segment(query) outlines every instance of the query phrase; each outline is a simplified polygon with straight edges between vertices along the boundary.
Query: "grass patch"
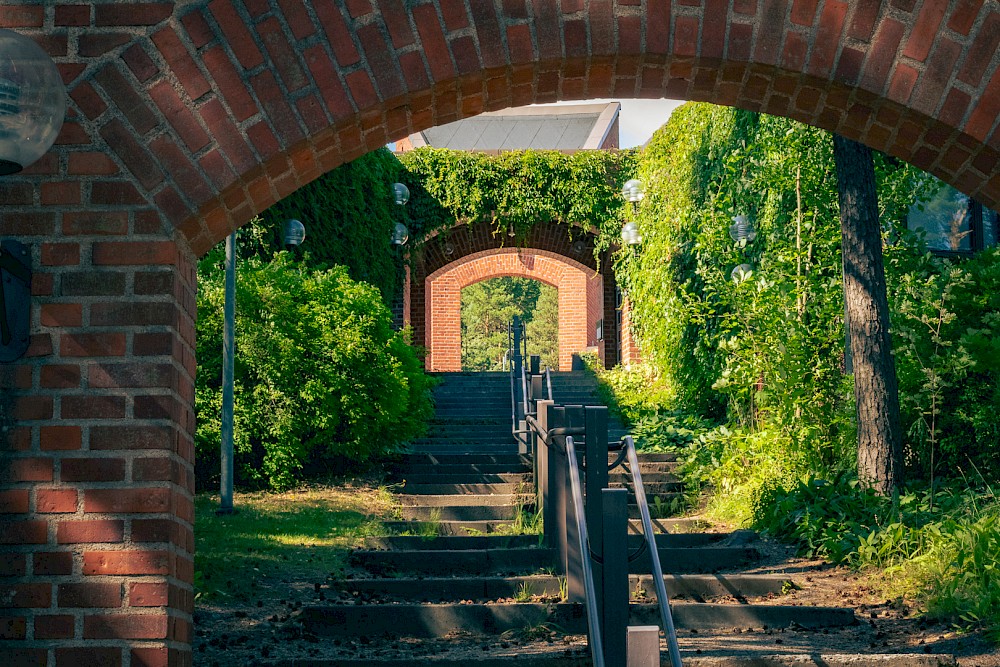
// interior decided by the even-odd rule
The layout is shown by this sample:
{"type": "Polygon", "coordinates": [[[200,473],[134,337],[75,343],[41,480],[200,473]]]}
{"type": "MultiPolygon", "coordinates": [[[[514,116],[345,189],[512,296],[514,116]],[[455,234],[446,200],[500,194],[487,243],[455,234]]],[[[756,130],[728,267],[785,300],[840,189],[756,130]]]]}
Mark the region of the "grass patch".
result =
{"type": "Polygon", "coordinates": [[[393,510],[392,498],[387,490],[373,487],[325,484],[313,484],[285,492],[237,493],[233,501],[238,513],[231,515],[215,515],[220,501],[216,494],[200,494],[195,499],[195,590],[199,600],[224,599],[245,602],[265,594],[268,589],[302,578],[313,579],[341,571],[347,551],[365,537],[383,533],[381,519],[393,510]]]}

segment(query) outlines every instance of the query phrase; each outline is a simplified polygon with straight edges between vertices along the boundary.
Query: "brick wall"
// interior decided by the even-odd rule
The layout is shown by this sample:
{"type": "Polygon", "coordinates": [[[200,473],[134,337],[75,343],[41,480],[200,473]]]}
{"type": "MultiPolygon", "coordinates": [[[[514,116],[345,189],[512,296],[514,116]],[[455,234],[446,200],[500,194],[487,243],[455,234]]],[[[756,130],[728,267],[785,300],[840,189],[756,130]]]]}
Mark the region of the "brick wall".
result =
{"type": "MultiPolygon", "coordinates": [[[[67,121],[54,149],[26,171],[0,182],[0,234],[30,244],[34,269],[31,347],[25,359],[0,367],[2,447],[0,598],[4,600],[0,653],[13,664],[185,665],[191,662],[191,468],[194,260],[263,209],[331,168],[412,132],[482,112],[535,102],[594,97],[671,97],[709,101],[784,115],[851,137],[925,169],[993,208],[1000,206],[1000,5],[994,0],[855,2],[840,0],[734,0],[618,2],[529,0],[486,2],[366,0],[192,0],[181,2],[118,0],[13,0],[0,9],[0,25],[34,37],[55,59],[70,93],[67,121]]],[[[436,270],[434,250],[415,264],[410,309],[415,324],[424,317],[423,278],[436,270]]],[[[530,245],[591,265],[565,245],[565,229],[530,245]]],[[[605,310],[605,338],[612,338],[613,307],[605,310]]],[[[615,286],[601,263],[606,296],[615,286]]]]}
{"type": "Polygon", "coordinates": [[[461,290],[473,284],[491,278],[512,276],[537,280],[558,289],[558,304],[559,368],[566,370],[571,368],[572,355],[593,346],[603,350],[594,335],[597,321],[603,312],[603,279],[600,274],[573,260],[543,250],[500,248],[471,254],[441,268],[425,279],[425,311],[427,351],[426,368],[430,371],[461,371],[461,290]]]}

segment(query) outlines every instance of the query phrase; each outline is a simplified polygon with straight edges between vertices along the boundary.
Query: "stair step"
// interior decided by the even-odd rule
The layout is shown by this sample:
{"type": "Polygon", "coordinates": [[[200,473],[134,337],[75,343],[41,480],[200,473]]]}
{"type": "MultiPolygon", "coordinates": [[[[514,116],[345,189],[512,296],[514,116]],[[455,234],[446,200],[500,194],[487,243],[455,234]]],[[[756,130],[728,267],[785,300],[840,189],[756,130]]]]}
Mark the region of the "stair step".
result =
{"type": "MultiPolygon", "coordinates": [[[[407,600],[428,602],[470,600],[497,600],[523,593],[540,596],[559,596],[563,578],[555,575],[538,575],[503,577],[437,577],[348,580],[334,582],[328,587],[334,590],[365,595],[378,595],[407,600]]],[[[698,601],[723,597],[751,598],[782,594],[793,578],[786,575],[749,575],[743,574],[721,575],[688,575],[664,575],[664,584],[670,599],[684,598],[698,601]]],[[[656,593],[651,576],[632,574],[629,578],[629,590],[644,589],[648,602],[655,601],[656,593]]]]}
{"type": "MultiPolygon", "coordinates": [[[[351,563],[375,573],[386,572],[407,572],[427,574],[451,574],[455,573],[484,574],[499,570],[534,570],[553,565],[555,556],[553,551],[546,548],[533,547],[529,548],[502,548],[428,551],[424,549],[386,551],[382,550],[358,550],[351,553],[351,563]]],[[[664,574],[705,574],[738,568],[758,556],[756,550],[748,547],[720,547],[674,548],[659,548],[661,564],[664,574]]],[[[630,572],[639,574],[651,571],[651,565],[647,553],[644,549],[629,566],[630,572]]]]}
{"type": "MultiPolygon", "coordinates": [[[[381,605],[325,605],[302,608],[300,619],[306,630],[319,636],[365,636],[426,637],[443,636],[458,631],[491,634],[537,626],[544,623],[559,627],[565,633],[578,634],[586,632],[587,622],[586,615],[579,603],[525,604],[403,604],[381,605]]],[[[856,623],[853,610],[835,607],[815,607],[679,603],[672,606],[675,626],[680,630],[760,627],[781,628],[795,623],[806,628],[848,626],[856,623]]],[[[657,625],[659,608],[653,604],[631,604],[630,609],[630,625],[657,625]]]]}
{"type": "MultiPolygon", "coordinates": [[[[812,667],[818,665],[826,667],[953,667],[958,664],[952,654],[903,653],[899,654],[834,654],[817,652],[807,645],[797,652],[774,653],[773,641],[768,641],[764,649],[748,650],[744,642],[730,650],[728,654],[704,655],[709,652],[701,647],[702,643],[711,646],[712,641],[731,639],[732,632],[715,638],[703,632],[697,636],[700,642],[698,648],[689,647],[690,640],[686,638],[681,641],[681,651],[684,667],[812,667]]],[[[485,655],[475,657],[475,667],[592,667],[592,659],[587,651],[581,647],[575,654],[554,642],[546,653],[535,647],[531,656],[520,653],[516,644],[503,651],[506,655],[485,655]]],[[[314,659],[304,662],[280,662],[274,667],[296,667],[306,664],[310,667],[412,667],[416,661],[423,662],[427,659],[422,657],[360,659],[340,658],[332,660],[314,659]]],[[[466,656],[455,658],[436,656],[431,664],[435,667],[469,667],[470,659],[466,656]]],[[[660,665],[670,667],[670,662],[663,651],[660,665]]]]}
{"type": "Polygon", "coordinates": [[[414,519],[424,521],[470,521],[511,520],[519,509],[523,509],[529,512],[534,512],[533,506],[518,507],[513,505],[501,505],[499,506],[455,506],[433,507],[403,507],[400,512],[403,519],[407,520],[414,519]]]}
{"type": "Polygon", "coordinates": [[[531,484],[531,474],[526,472],[518,473],[478,473],[466,475],[458,473],[445,473],[441,474],[427,473],[418,473],[412,474],[406,470],[401,470],[396,473],[398,477],[404,478],[407,484],[427,484],[434,485],[443,484],[447,485],[466,484],[531,484]]]}
{"type": "Polygon", "coordinates": [[[477,506],[486,507],[507,506],[518,505],[517,501],[520,496],[513,494],[498,495],[468,494],[422,495],[400,494],[395,497],[405,508],[412,508],[425,507],[429,508],[442,507],[472,507],[477,506]]]}
{"type": "Polygon", "coordinates": [[[388,530],[394,533],[410,533],[420,536],[429,533],[445,536],[472,536],[492,534],[509,530],[513,520],[506,519],[427,521],[412,519],[397,521],[383,522],[383,526],[388,530]]]}
{"type": "MultiPolygon", "coordinates": [[[[367,550],[426,551],[438,551],[475,550],[539,546],[539,535],[492,535],[470,536],[441,536],[435,537],[390,535],[366,538],[364,542],[367,550]]],[[[664,549],[680,549],[711,546],[730,539],[733,534],[727,533],[656,534],[657,546],[664,549]]],[[[629,535],[628,540],[629,548],[635,550],[643,544],[642,535],[629,535]]]]}
{"type": "Polygon", "coordinates": [[[480,464],[419,464],[406,466],[405,472],[410,475],[446,474],[453,475],[470,475],[523,473],[530,473],[531,468],[523,464],[509,463],[496,464],[490,463],[482,463],[480,464]]]}
{"type": "Polygon", "coordinates": [[[403,493],[413,495],[493,495],[502,494],[506,495],[515,494],[522,490],[530,489],[530,485],[523,484],[414,484],[408,483],[402,488],[403,493]]]}
{"type": "Polygon", "coordinates": [[[401,456],[398,465],[422,464],[426,465],[449,464],[480,464],[484,463],[499,464],[516,464],[530,467],[531,463],[529,459],[516,453],[506,454],[463,454],[459,453],[443,454],[410,453],[401,456]]]}

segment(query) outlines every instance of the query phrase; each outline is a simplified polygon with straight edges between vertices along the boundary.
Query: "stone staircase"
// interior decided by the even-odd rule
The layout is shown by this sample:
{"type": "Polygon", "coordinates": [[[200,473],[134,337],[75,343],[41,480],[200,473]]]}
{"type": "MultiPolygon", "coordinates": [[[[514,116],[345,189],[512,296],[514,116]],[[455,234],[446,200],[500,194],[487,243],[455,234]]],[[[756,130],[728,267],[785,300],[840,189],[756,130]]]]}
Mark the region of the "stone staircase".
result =
{"type": "MultiPolygon", "coordinates": [[[[482,645],[481,663],[504,665],[505,637],[539,630],[546,640],[528,654],[514,653],[511,661],[521,665],[589,665],[585,646],[570,637],[585,634],[587,621],[582,605],[563,601],[564,580],[554,572],[555,553],[542,546],[533,499],[530,461],[519,455],[511,433],[510,390],[506,374],[461,374],[445,374],[436,390],[437,415],[430,431],[395,467],[400,519],[385,524],[388,535],[369,538],[364,548],[353,552],[347,577],[324,585],[323,603],[303,608],[299,619],[308,635],[335,642],[386,642],[384,665],[413,664],[419,648],[402,658],[391,657],[401,644],[418,645],[425,638],[461,636],[474,646],[482,645]]],[[[725,666],[802,664],[923,666],[953,664],[947,657],[909,654],[900,663],[891,656],[822,656],[800,637],[797,649],[781,648],[782,639],[758,645],[749,642],[733,645],[733,629],[766,633],[789,628],[813,633],[852,632],[858,622],[852,608],[782,605],[783,593],[808,584],[805,577],[755,566],[759,557],[757,537],[748,531],[729,533],[696,530],[701,525],[691,519],[657,518],[657,543],[686,665],[725,666]]],[[[631,625],[659,625],[647,554],[630,563],[631,625]]],[[[640,461],[648,497],[671,498],[681,490],[670,455],[644,455],[640,461]]],[[[553,376],[554,394],[560,403],[596,404],[597,384],[583,373],[558,373],[553,376]]],[[[435,658],[434,665],[469,664],[468,656],[450,660],[444,655],[435,658]]],[[[368,658],[310,664],[370,665],[368,658]]],[[[642,544],[640,534],[631,534],[629,548],[639,554],[642,544]]],[[[628,484],[620,474],[612,473],[612,485],[628,484]]],[[[631,532],[638,533],[638,521],[632,521],[631,532]]]]}

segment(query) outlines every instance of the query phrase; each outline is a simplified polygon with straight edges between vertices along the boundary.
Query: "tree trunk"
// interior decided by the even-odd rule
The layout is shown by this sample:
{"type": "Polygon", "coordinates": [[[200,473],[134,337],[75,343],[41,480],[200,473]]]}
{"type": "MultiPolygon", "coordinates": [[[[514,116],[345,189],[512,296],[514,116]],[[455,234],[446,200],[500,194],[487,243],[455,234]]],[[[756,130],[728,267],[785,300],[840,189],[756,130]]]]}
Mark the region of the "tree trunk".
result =
{"type": "Polygon", "coordinates": [[[834,134],[834,152],[837,174],[842,235],[843,266],[847,323],[853,367],[858,429],[858,472],[861,483],[883,495],[890,495],[902,480],[902,440],[897,379],[891,345],[889,318],[873,161],[870,148],[834,134]]]}

